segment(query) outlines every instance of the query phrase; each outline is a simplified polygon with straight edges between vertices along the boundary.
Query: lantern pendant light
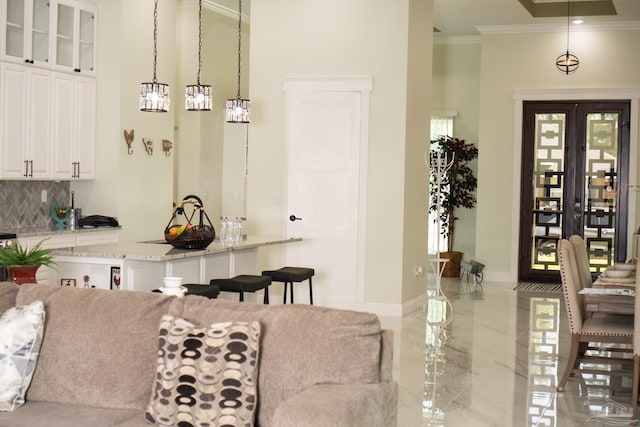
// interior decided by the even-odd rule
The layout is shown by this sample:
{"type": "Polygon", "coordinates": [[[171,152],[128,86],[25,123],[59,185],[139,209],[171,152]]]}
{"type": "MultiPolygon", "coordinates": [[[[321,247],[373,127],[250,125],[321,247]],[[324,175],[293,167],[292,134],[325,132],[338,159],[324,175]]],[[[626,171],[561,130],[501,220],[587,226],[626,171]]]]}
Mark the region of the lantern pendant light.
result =
{"type": "Polygon", "coordinates": [[[556,66],[558,70],[567,75],[574,73],[578,69],[579,65],[579,60],[577,56],[569,51],[569,43],[570,21],[570,7],[571,1],[569,0],[567,2],[567,45],[566,52],[560,55],[556,59],[556,66]]]}
{"type": "Polygon", "coordinates": [[[251,102],[247,99],[241,99],[240,91],[241,79],[241,36],[242,14],[242,0],[239,0],[238,21],[238,63],[237,86],[237,97],[234,99],[228,99],[226,102],[226,122],[231,123],[249,123],[251,114],[250,107],[251,102]]]}
{"type": "Polygon", "coordinates": [[[200,85],[200,79],[202,62],[201,58],[202,46],[202,0],[199,0],[199,7],[198,54],[198,62],[197,85],[187,85],[185,89],[185,109],[188,111],[212,111],[212,89],[210,85],[200,85]]]}
{"type": "Polygon", "coordinates": [[[154,0],[154,30],[153,37],[154,41],[153,60],[153,78],[152,82],[145,82],[141,83],[140,92],[140,98],[139,102],[141,111],[150,112],[168,112],[170,103],[169,94],[169,85],[167,84],[157,82],[156,74],[157,62],[157,26],[158,4],[158,0],[154,0]]]}

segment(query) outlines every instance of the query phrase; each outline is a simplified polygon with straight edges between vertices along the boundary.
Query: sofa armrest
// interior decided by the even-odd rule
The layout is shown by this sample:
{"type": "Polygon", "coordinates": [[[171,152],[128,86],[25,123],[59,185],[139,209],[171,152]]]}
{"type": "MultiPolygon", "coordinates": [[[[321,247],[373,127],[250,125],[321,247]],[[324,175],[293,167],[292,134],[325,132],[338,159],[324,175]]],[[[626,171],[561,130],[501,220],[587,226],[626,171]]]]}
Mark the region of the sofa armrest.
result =
{"type": "Polygon", "coordinates": [[[277,427],[293,427],[297,426],[312,427],[387,427],[396,425],[398,396],[398,386],[396,382],[384,382],[375,384],[326,384],[316,385],[290,398],[279,405],[274,412],[272,426],[277,427]]]}

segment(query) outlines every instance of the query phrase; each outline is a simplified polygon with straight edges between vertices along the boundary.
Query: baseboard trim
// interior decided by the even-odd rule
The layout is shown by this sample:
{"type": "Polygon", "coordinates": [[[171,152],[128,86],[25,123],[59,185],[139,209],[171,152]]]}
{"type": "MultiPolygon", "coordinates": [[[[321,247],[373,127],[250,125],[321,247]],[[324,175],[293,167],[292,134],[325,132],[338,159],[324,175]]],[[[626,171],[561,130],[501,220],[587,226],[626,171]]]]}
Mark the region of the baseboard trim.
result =
{"type": "Polygon", "coordinates": [[[419,310],[421,311],[423,306],[426,301],[426,293],[401,304],[371,303],[365,303],[363,310],[369,312],[374,313],[379,316],[384,317],[395,317],[402,318],[419,310]]]}

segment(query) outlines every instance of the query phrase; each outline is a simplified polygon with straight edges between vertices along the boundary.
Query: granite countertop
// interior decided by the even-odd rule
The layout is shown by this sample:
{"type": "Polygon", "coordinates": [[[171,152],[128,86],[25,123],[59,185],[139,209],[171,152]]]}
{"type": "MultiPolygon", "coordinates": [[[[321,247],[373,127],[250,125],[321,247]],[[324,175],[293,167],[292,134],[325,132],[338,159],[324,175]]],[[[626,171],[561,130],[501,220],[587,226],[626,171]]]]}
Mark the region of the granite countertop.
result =
{"type": "Polygon", "coordinates": [[[25,227],[3,228],[2,231],[9,233],[15,233],[18,238],[37,236],[63,235],[67,234],[88,233],[106,231],[117,231],[121,229],[120,225],[119,227],[108,227],[86,228],[81,228],[79,227],[74,230],[61,229],[57,229],[50,227],[25,227]]]}
{"type": "Polygon", "coordinates": [[[234,243],[225,243],[215,240],[207,248],[200,250],[178,249],[167,243],[160,243],[156,241],[148,243],[142,242],[126,242],[56,249],[53,255],[60,256],[103,258],[120,258],[128,260],[149,261],[162,261],[235,251],[251,249],[260,247],[301,241],[303,238],[295,238],[260,236],[248,236],[246,240],[234,243]]]}

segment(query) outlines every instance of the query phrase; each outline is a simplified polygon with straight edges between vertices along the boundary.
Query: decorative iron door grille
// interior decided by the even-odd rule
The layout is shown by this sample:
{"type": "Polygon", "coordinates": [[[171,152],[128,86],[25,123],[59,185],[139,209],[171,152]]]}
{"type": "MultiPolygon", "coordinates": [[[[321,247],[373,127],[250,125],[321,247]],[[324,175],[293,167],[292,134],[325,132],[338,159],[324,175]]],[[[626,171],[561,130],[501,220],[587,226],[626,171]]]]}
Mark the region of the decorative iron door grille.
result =
{"type": "Polygon", "coordinates": [[[629,101],[595,102],[524,102],[523,160],[522,166],[519,271],[519,280],[559,281],[559,267],[556,253],[558,240],[576,234],[583,236],[587,244],[592,274],[597,274],[615,262],[626,260],[627,203],[629,144],[629,101]]]}

